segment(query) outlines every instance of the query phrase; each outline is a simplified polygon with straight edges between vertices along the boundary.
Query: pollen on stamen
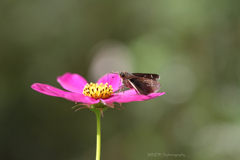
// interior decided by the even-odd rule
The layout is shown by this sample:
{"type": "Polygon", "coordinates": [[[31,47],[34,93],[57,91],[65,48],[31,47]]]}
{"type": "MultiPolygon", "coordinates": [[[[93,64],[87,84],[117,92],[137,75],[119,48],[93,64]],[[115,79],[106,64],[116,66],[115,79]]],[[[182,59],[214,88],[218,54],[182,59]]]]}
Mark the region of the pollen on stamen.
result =
{"type": "Polygon", "coordinates": [[[112,86],[107,83],[103,85],[103,83],[97,84],[98,83],[93,83],[91,82],[90,84],[86,84],[83,90],[83,94],[90,97],[97,99],[103,99],[108,98],[113,94],[113,90],[112,86]]]}

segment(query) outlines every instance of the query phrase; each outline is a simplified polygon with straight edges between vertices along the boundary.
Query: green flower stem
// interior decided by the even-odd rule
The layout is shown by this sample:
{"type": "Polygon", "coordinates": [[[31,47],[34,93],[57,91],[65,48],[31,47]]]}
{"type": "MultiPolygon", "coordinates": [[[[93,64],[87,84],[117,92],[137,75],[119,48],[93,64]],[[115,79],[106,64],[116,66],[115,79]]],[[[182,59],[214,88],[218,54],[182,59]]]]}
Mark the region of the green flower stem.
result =
{"type": "Polygon", "coordinates": [[[97,125],[97,129],[96,144],[96,160],[100,160],[101,148],[101,120],[102,112],[108,109],[108,107],[106,106],[100,102],[100,103],[92,105],[90,108],[90,110],[92,110],[96,115],[97,125]]]}
{"type": "Polygon", "coordinates": [[[95,109],[96,118],[97,122],[97,129],[96,144],[96,160],[100,160],[101,148],[101,111],[99,109],[95,109]]]}

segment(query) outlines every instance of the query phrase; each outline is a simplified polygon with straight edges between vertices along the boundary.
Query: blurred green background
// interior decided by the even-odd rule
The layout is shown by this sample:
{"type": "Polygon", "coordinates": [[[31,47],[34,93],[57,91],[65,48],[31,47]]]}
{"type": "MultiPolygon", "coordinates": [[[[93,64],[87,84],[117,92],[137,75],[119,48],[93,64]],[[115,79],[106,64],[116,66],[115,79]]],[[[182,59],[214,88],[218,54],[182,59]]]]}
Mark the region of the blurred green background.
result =
{"type": "Polygon", "coordinates": [[[38,82],[61,88],[55,79],[66,72],[77,73],[83,76],[90,82],[95,82],[103,74],[113,71],[121,71],[155,73],[161,75],[161,92],[166,92],[166,94],[153,100],[123,104],[126,110],[108,109],[102,119],[102,160],[131,160],[135,159],[144,160],[167,159],[204,160],[235,160],[239,159],[240,143],[240,40],[240,1],[236,0],[181,0],[155,0],[151,1],[137,0],[124,0],[120,1],[106,0],[34,0],[13,1],[1,0],[0,5],[0,128],[0,160],[90,160],[95,159],[95,143],[96,125],[94,113],[87,109],[83,109],[77,112],[71,109],[74,103],[61,98],[52,97],[38,93],[30,88],[32,84],[38,82]],[[167,154],[183,154],[179,157],[163,157],[167,154]]]}

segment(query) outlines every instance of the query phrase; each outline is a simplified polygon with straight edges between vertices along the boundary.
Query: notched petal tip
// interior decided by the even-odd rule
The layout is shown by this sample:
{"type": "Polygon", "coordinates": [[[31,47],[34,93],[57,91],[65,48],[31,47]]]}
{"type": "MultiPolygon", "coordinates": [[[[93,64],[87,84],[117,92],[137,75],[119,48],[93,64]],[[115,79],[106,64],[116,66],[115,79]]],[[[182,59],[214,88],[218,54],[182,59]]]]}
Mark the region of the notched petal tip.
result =
{"type": "Polygon", "coordinates": [[[51,86],[46,84],[37,83],[33,83],[35,84],[31,85],[31,88],[34,90],[47,95],[59,97],[64,97],[65,94],[69,92],[67,92],[62,90],[51,86]]]}
{"type": "Polygon", "coordinates": [[[82,93],[84,87],[87,83],[87,81],[81,76],[75,73],[73,74],[68,72],[63,75],[58,77],[57,78],[58,83],[65,89],[71,91],[71,92],[82,93]]]}

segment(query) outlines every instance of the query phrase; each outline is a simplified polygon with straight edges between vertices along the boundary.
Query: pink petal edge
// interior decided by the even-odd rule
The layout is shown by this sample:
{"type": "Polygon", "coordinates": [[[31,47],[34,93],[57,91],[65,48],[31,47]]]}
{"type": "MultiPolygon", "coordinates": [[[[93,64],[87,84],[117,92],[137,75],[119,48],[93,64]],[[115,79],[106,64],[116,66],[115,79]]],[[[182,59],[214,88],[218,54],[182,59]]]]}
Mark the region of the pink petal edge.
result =
{"type": "Polygon", "coordinates": [[[60,97],[64,98],[64,95],[69,92],[65,91],[64,91],[60,89],[56,88],[46,84],[36,83],[35,83],[30,87],[33,89],[41,93],[52,96],[60,97]]]}
{"type": "Polygon", "coordinates": [[[103,83],[103,84],[107,83],[112,86],[113,90],[113,92],[117,91],[122,84],[121,79],[117,73],[109,73],[107,74],[106,74],[100,78],[97,82],[98,84],[103,83]]]}
{"type": "Polygon", "coordinates": [[[67,73],[66,73],[63,75],[58,77],[57,80],[60,85],[65,89],[72,92],[78,93],[82,93],[84,87],[87,83],[87,81],[81,76],[77,74],[67,73]]]}
{"type": "Polygon", "coordinates": [[[106,103],[111,103],[115,102],[122,103],[126,103],[136,101],[143,101],[152,99],[163,95],[164,93],[165,95],[165,92],[151,93],[153,94],[146,95],[142,95],[136,94],[135,90],[126,90],[128,91],[117,93],[116,93],[111,97],[107,99],[103,100],[105,99],[101,100],[104,101],[106,103]]]}

